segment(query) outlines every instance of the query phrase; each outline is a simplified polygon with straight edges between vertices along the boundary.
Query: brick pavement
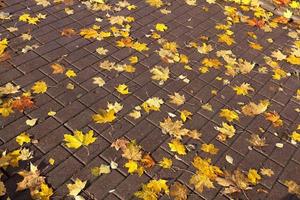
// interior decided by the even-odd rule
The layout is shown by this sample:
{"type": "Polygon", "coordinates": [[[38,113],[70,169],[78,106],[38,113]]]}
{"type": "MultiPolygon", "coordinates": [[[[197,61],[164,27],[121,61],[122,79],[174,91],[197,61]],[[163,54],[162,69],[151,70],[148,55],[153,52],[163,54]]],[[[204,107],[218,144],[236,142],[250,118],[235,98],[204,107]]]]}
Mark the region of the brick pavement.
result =
{"type": "MultiPolygon", "coordinates": [[[[166,15],[141,0],[128,0],[138,7],[134,10],[122,9],[114,13],[88,10],[85,5],[75,0],[72,5],[52,4],[46,7],[36,5],[35,1],[5,0],[1,11],[13,14],[12,20],[1,20],[0,39],[4,37],[9,39],[8,51],[11,55],[11,59],[0,63],[0,86],[10,82],[20,86],[23,91],[30,89],[36,81],[43,80],[49,85],[47,92],[34,98],[35,106],[22,112],[16,112],[5,118],[1,117],[0,141],[2,150],[11,151],[19,147],[14,138],[22,132],[29,134],[39,142],[24,145],[34,152],[34,158],[30,161],[42,168],[42,175],[46,176],[47,183],[54,189],[53,199],[70,199],[66,185],[78,178],[89,181],[81,193],[85,199],[135,199],[133,193],[141,189],[141,185],[154,178],[162,178],[173,182],[177,180],[188,187],[188,199],[228,199],[230,196],[222,195],[222,187],[217,185],[212,189],[206,189],[201,193],[196,191],[188,182],[191,175],[188,171],[178,171],[166,170],[156,166],[141,176],[129,174],[123,165],[127,161],[110,145],[117,139],[123,137],[136,140],[145,152],[149,152],[156,162],[165,157],[173,158],[174,165],[184,169],[194,170],[190,163],[195,155],[212,158],[213,163],[223,169],[233,170],[239,168],[246,171],[251,168],[258,169],[263,167],[273,169],[274,175],[270,177],[264,177],[253,189],[246,192],[249,199],[298,199],[288,192],[283,180],[293,180],[300,183],[300,170],[299,145],[291,143],[289,136],[299,124],[299,101],[294,97],[300,86],[299,77],[292,75],[279,80],[273,80],[271,71],[265,74],[259,73],[255,67],[251,73],[226,76],[224,68],[212,69],[208,73],[200,74],[197,69],[201,64],[202,59],[209,56],[201,54],[185,46],[190,41],[198,41],[201,35],[209,36],[208,43],[214,45],[214,50],[209,54],[212,58],[217,50],[231,49],[238,58],[246,59],[260,66],[266,65],[262,56],[270,55],[273,50],[289,48],[294,39],[287,36],[289,29],[283,29],[283,24],[269,33],[243,23],[236,24],[232,29],[236,43],[231,46],[218,42],[217,34],[221,31],[214,28],[216,24],[225,22],[224,10],[217,4],[209,4],[204,1],[198,1],[198,6],[189,6],[182,0],[170,1],[166,8],[172,12],[166,15]],[[141,52],[126,48],[117,47],[113,37],[101,41],[85,39],[78,34],[71,37],[61,37],[61,31],[65,28],[72,28],[78,31],[99,23],[102,30],[109,30],[111,26],[106,20],[100,23],[95,22],[95,18],[104,17],[106,13],[135,17],[132,23],[131,35],[139,41],[147,44],[150,50],[141,52]],[[225,120],[219,117],[220,109],[225,108],[240,110],[240,102],[247,103],[251,101],[257,102],[262,99],[268,99],[271,103],[268,111],[277,111],[284,122],[283,127],[275,128],[261,115],[253,117],[240,116],[240,120],[232,123],[238,132],[234,137],[224,142],[217,140],[218,131],[213,128],[225,120]],[[162,133],[159,123],[167,117],[169,112],[177,114],[183,108],[193,113],[192,119],[185,122],[185,127],[199,130],[202,134],[201,141],[184,139],[184,145],[192,144],[196,147],[178,161],[167,145],[171,138],[162,133]],[[168,30],[160,33],[163,38],[177,43],[180,47],[180,52],[188,56],[190,61],[189,65],[197,70],[188,71],[177,63],[170,65],[171,77],[162,85],[151,79],[150,69],[156,65],[166,65],[154,50],[160,49],[156,40],[148,37],[158,22],[168,25],[168,30]],[[87,131],[93,129],[97,137],[96,142],[88,146],[89,155],[84,147],[75,150],[67,148],[63,141],[64,134],[77,130],[87,131]],[[106,107],[107,102],[120,102],[124,107],[117,115],[117,121],[111,125],[94,123],[91,117],[100,108],[106,107]],[[127,115],[138,105],[154,95],[165,100],[159,112],[150,112],[135,120],[127,115]],[[100,69],[98,64],[106,60],[122,64],[127,63],[130,56],[138,56],[139,60],[134,73],[120,73],[100,69]],[[109,174],[96,177],[91,174],[91,168],[103,164],[109,164],[113,159],[120,166],[109,174]],[[35,26],[18,21],[18,16],[26,12],[32,14],[42,13],[48,16],[35,26]],[[265,131],[264,136],[268,145],[261,148],[251,147],[248,140],[251,134],[260,132],[260,127],[265,131]],[[53,74],[50,65],[58,61],[67,68],[75,71],[77,76],[71,79],[62,74],[53,74]],[[237,96],[231,87],[244,82],[250,83],[255,90],[246,96],[237,96]],[[260,52],[249,47],[247,32],[254,32],[265,49],[260,52]],[[168,102],[168,96],[175,92],[185,95],[186,103],[179,107],[168,102]],[[219,150],[217,155],[211,156],[199,150],[202,142],[214,144],[219,150]],[[126,83],[131,91],[130,95],[120,95],[115,89],[116,85],[126,83]],[[92,83],[92,77],[103,77],[106,83],[102,88],[92,83]],[[29,32],[32,36],[32,40],[24,42],[20,38],[20,33],[29,32]],[[38,48],[26,53],[21,53],[22,47],[37,44],[38,48]],[[38,123],[32,127],[26,125],[25,120],[38,117],[38,123]],[[100,45],[109,50],[107,55],[100,55],[95,51],[100,45]],[[214,107],[212,112],[200,108],[202,104],[209,103],[214,107]],[[67,7],[73,9],[75,14],[67,15],[63,10],[67,7]],[[181,74],[187,76],[190,83],[186,83],[178,78],[181,74]],[[11,33],[6,29],[16,24],[18,31],[11,33]],[[230,155],[234,161],[233,165],[226,161],[225,155],[230,155]],[[217,77],[229,80],[231,85],[225,85],[217,77]],[[75,87],[72,91],[65,88],[71,82],[75,87]],[[53,166],[47,163],[50,157],[56,160],[53,166]],[[52,117],[48,116],[49,110],[56,111],[56,115],[52,117]],[[276,147],[275,143],[283,143],[283,148],[276,147]],[[274,43],[267,42],[267,38],[272,38],[274,43]],[[218,94],[212,95],[211,90],[216,90],[218,94]]],[[[3,178],[11,199],[30,199],[29,191],[15,192],[16,181],[20,181],[15,169],[3,170],[3,178]]],[[[283,62],[282,68],[288,72],[293,73],[298,66],[283,62]]],[[[231,197],[239,199],[247,199],[242,193],[231,197]]],[[[168,195],[162,195],[160,199],[168,199],[168,195]]],[[[21,168],[29,167],[27,161],[21,168]]],[[[110,1],[113,6],[118,1],[110,1]]]]}

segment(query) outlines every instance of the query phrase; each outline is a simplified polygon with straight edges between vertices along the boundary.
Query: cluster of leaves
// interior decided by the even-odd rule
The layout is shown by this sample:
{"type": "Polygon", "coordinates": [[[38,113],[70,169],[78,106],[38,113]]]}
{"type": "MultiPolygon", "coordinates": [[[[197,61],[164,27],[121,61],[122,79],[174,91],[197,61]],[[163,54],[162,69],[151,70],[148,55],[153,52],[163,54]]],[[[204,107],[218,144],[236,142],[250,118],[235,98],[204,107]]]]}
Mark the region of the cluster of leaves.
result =
{"type": "Polygon", "coordinates": [[[154,160],[150,155],[149,153],[144,153],[141,148],[138,144],[137,145],[135,140],[129,141],[127,139],[121,138],[115,141],[111,146],[115,148],[117,150],[121,150],[122,152],[122,157],[128,160],[125,164],[124,166],[129,169],[128,170],[128,174],[129,172],[131,174],[136,173],[140,176],[143,174],[146,169],[150,169],[151,168],[155,165],[155,161],[154,160]]]}

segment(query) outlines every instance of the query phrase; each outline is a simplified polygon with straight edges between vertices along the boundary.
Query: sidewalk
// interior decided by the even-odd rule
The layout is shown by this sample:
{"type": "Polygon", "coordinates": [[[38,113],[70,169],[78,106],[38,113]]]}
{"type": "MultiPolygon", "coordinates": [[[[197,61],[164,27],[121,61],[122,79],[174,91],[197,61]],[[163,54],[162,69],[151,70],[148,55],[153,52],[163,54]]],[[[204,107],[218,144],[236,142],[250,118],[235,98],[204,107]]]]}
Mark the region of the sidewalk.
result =
{"type": "Polygon", "coordinates": [[[0,160],[2,174],[0,185],[0,194],[13,200],[36,199],[103,199],[108,200],[147,199],[210,199],[258,199],[298,199],[300,194],[300,106],[300,81],[299,74],[300,56],[299,27],[283,17],[274,16],[260,8],[228,2],[209,0],[174,0],[170,1],[146,0],[111,1],[107,4],[98,3],[102,0],[27,0],[0,0],[0,149],[3,154],[0,160]]]}

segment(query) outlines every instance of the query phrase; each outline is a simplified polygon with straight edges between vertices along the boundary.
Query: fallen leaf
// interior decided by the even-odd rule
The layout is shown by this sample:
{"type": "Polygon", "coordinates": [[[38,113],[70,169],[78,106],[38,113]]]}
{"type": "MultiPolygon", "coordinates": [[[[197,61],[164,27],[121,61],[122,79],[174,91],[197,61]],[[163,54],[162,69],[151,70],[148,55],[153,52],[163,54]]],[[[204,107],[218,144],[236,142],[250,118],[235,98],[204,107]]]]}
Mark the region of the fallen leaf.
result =
{"type": "Polygon", "coordinates": [[[186,149],[184,145],[177,139],[173,139],[173,141],[172,139],[170,143],[168,143],[168,144],[172,152],[175,152],[179,154],[180,155],[186,155],[186,149]]]}
{"type": "Polygon", "coordinates": [[[234,160],[233,159],[231,156],[227,155],[225,156],[225,160],[229,163],[233,165],[234,160]]]}
{"type": "Polygon", "coordinates": [[[31,89],[33,90],[33,93],[38,94],[42,94],[46,92],[48,87],[47,88],[47,84],[43,81],[37,81],[31,89]]]}
{"type": "Polygon", "coordinates": [[[160,166],[165,169],[170,169],[171,168],[173,163],[171,159],[164,157],[163,157],[161,161],[159,163],[160,166]]]}
{"type": "Polygon", "coordinates": [[[76,178],[73,184],[67,184],[67,187],[69,191],[69,195],[73,197],[77,200],[78,198],[78,200],[82,200],[84,198],[80,196],[79,193],[85,188],[87,181],[81,181],[80,179],[76,178]]]}
{"type": "Polygon", "coordinates": [[[184,95],[180,95],[179,93],[175,92],[174,95],[169,95],[170,99],[170,103],[172,103],[178,106],[182,105],[183,103],[184,105],[185,100],[186,100],[184,95]]]}
{"type": "Polygon", "coordinates": [[[182,184],[178,182],[175,182],[172,186],[171,184],[170,191],[169,195],[175,199],[173,200],[187,200],[188,196],[188,190],[185,185],[182,184]]]}
{"type": "Polygon", "coordinates": [[[16,142],[21,146],[25,143],[30,143],[31,141],[30,136],[26,133],[24,132],[22,133],[16,137],[16,142]]]}
{"type": "Polygon", "coordinates": [[[213,155],[217,154],[219,150],[220,149],[216,148],[213,144],[202,144],[201,149],[203,151],[207,153],[209,153],[213,155]]]}
{"type": "Polygon", "coordinates": [[[125,84],[119,84],[116,88],[117,91],[121,94],[125,95],[126,94],[130,94],[128,86],[125,84]]]}
{"type": "Polygon", "coordinates": [[[109,174],[111,171],[111,169],[109,165],[102,164],[98,167],[95,167],[91,169],[91,171],[92,175],[96,176],[100,176],[102,174],[109,174]]]}
{"type": "Polygon", "coordinates": [[[61,64],[55,63],[51,65],[51,67],[53,70],[52,74],[62,74],[64,72],[64,68],[61,64]]]}
{"type": "Polygon", "coordinates": [[[26,124],[29,126],[31,126],[31,127],[35,125],[38,119],[36,118],[32,118],[34,119],[30,119],[26,120],[26,124]]]}
{"type": "Polygon", "coordinates": [[[93,84],[95,84],[99,86],[100,87],[104,86],[105,85],[105,81],[100,77],[94,77],[93,80],[93,84]]]}
{"type": "Polygon", "coordinates": [[[266,111],[268,107],[270,104],[268,100],[261,100],[259,104],[254,104],[256,103],[251,102],[248,104],[242,107],[242,112],[247,116],[253,116],[258,115],[266,111]]]}
{"type": "Polygon", "coordinates": [[[92,135],[94,134],[93,130],[88,131],[85,135],[82,131],[75,130],[77,131],[74,131],[73,135],[69,134],[64,134],[64,141],[66,142],[66,146],[69,148],[72,148],[77,149],[82,146],[86,146],[85,147],[95,142],[97,138],[92,135]]]}
{"type": "Polygon", "coordinates": [[[222,117],[226,118],[227,121],[232,122],[233,120],[237,120],[237,121],[239,120],[239,116],[238,116],[237,112],[227,109],[221,109],[221,112],[219,113],[220,117],[222,117]]]}

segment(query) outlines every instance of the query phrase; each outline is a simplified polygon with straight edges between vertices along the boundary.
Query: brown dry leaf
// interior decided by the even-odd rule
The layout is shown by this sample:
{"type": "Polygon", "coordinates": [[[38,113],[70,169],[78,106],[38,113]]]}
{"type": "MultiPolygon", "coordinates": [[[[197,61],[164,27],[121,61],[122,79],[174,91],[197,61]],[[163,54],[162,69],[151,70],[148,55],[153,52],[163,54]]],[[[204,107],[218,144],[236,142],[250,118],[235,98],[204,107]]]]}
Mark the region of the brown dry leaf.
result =
{"type": "Polygon", "coordinates": [[[220,185],[224,187],[225,187],[223,193],[226,194],[231,194],[237,192],[242,192],[242,191],[251,189],[249,180],[246,175],[245,175],[238,169],[231,173],[227,171],[224,172],[224,178],[218,177],[216,178],[216,182],[220,185]]]}
{"type": "Polygon", "coordinates": [[[29,109],[33,107],[34,103],[32,100],[33,99],[29,96],[23,96],[19,98],[18,98],[13,101],[12,106],[13,108],[19,110],[21,112],[22,112],[26,109],[28,108],[29,109]]]}
{"type": "Polygon", "coordinates": [[[127,139],[123,138],[120,138],[118,139],[111,144],[111,147],[113,147],[118,151],[120,149],[125,150],[127,145],[129,142],[127,139]]]}
{"type": "Polygon", "coordinates": [[[169,95],[170,99],[170,103],[172,103],[178,106],[182,105],[183,103],[184,105],[185,100],[186,100],[184,95],[180,95],[179,93],[175,92],[174,95],[169,95]]]}
{"type": "Polygon", "coordinates": [[[155,162],[153,158],[148,154],[147,154],[143,156],[141,160],[142,163],[144,168],[150,168],[154,166],[155,164],[155,162]]]}
{"type": "Polygon", "coordinates": [[[249,140],[249,141],[253,146],[260,147],[266,146],[266,142],[265,138],[261,138],[258,134],[252,134],[249,140]]]}
{"type": "Polygon", "coordinates": [[[279,127],[283,125],[283,121],[281,120],[279,115],[278,113],[274,111],[275,112],[269,112],[265,113],[265,116],[266,120],[271,121],[274,127],[279,127]]]}
{"type": "Polygon", "coordinates": [[[74,29],[70,28],[64,28],[61,33],[62,36],[71,37],[75,35],[76,35],[76,31],[74,29]]]}
{"type": "Polygon", "coordinates": [[[8,60],[11,59],[11,56],[7,51],[5,52],[4,53],[0,55],[0,62],[3,62],[8,60]]]}
{"type": "Polygon", "coordinates": [[[51,65],[51,67],[53,70],[52,74],[60,74],[64,73],[65,68],[60,64],[56,63],[55,63],[51,65]]]}
{"type": "Polygon", "coordinates": [[[188,190],[185,185],[182,184],[178,182],[175,182],[172,186],[171,184],[170,191],[169,195],[175,199],[173,200],[187,200],[188,190]]]}
{"type": "Polygon", "coordinates": [[[40,177],[40,172],[37,168],[37,167],[32,164],[30,166],[30,171],[26,171],[24,170],[17,173],[23,177],[23,179],[21,182],[17,183],[17,187],[16,191],[21,191],[27,189],[29,189],[31,192],[32,193],[44,183],[45,183],[45,177],[41,176],[40,177]]]}
{"type": "Polygon", "coordinates": [[[129,160],[138,161],[142,159],[142,154],[141,147],[137,144],[136,144],[135,140],[130,141],[128,144],[127,144],[125,149],[123,150],[122,148],[123,152],[122,157],[123,157],[129,160]]]}

